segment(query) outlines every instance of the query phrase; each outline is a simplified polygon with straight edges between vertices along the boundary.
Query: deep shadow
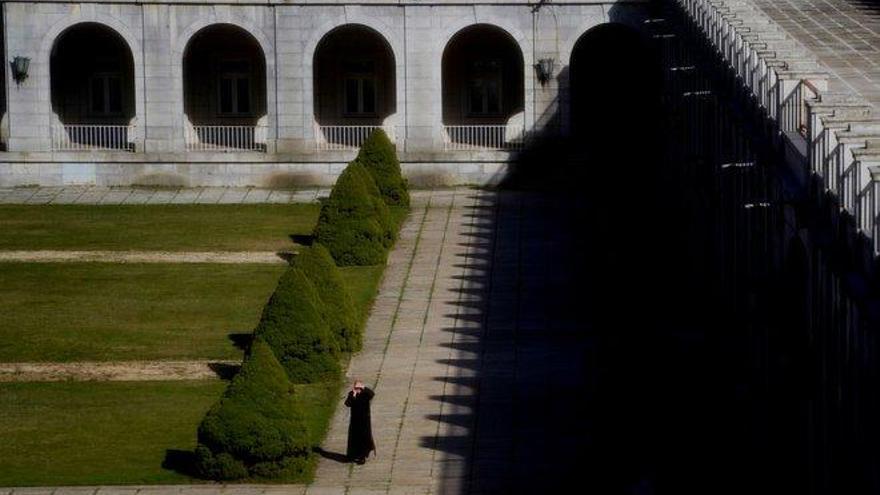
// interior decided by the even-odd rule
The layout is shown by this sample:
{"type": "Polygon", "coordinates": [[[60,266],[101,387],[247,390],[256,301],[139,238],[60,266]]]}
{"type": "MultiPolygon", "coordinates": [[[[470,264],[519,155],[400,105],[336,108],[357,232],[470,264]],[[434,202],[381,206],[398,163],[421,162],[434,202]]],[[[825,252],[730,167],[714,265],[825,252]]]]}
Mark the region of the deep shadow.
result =
{"type": "Polygon", "coordinates": [[[313,451],[322,457],[329,460],[340,463],[352,463],[351,459],[346,455],[341,453],[331,452],[325,450],[320,447],[314,447],[313,451]]]}
{"type": "Polygon", "coordinates": [[[247,333],[232,333],[227,336],[232,342],[235,347],[244,351],[248,350],[253,339],[253,332],[247,333]]]}
{"type": "Polygon", "coordinates": [[[198,478],[199,476],[196,466],[196,457],[194,451],[189,451],[174,449],[167,449],[161,467],[192,478],[198,478]]]}
{"type": "Polygon", "coordinates": [[[314,236],[310,234],[291,234],[289,237],[294,243],[305,246],[311,246],[314,241],[314,236]]]}
{"type": "MultiPolygon", "coordinates": [[[[562,493],[576,490],[595,494],[878,494],[876,440],[876,371],[847,357],[851,339],[863,339],[865,352],[876,347],[872,333],[847,334],[839,322],[850,318],[839,278],[822,262],[835,257],[787,241],[787,224],[835,224],[834,202],[806,205],[801,194],[785,189],[783,163],[728,83],[724,88],[704,74],[662,72],[660,60],[667,43],[619,26],[603,26],[586,33],[576,45],[568,69],[572,83],[572,136],[538,135],[516,158],[499,190],[475,192],[475,204],[467,217],[467,255],[456,261],[456,300],[443,314],[457,323],[442,330],[452,336],[452,356],[435,361],[454,370],[443,378],[442,413],[425,417],[440,424],[440,437],[423,436],[422,446],[436,450],[444,467],[442,493],[562,493]]],[[[694,48],[676,67],[696,66],[704,55],[694,48]]],[[[842,237],[837,230],[827,229],[829,238],[842,237]]]]}
{"type": "Polygon", "coordinates": [[[292,262],[296,255],[294,252],[288,251],[280,251],[275,253],[277,257],[285,261],[289,264],[292,262]]]}
{"type": "Polygon", "coordinates": [[[208,365],[211,370],[222,380],[231,380],[239,371],[241,367],[240,365],[236,365],[225,363],[213,362],[208,365]]]}

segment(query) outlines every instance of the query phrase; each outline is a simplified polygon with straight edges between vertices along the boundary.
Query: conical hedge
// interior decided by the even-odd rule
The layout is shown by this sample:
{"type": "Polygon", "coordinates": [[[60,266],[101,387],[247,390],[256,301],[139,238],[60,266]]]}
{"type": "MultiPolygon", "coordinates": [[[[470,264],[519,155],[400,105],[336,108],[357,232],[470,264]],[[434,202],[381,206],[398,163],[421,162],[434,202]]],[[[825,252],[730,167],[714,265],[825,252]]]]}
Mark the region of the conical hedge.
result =
{"type": "Polygon", "coordinates": [[[339,266],[366,265],[384,264],[387,253],[386,249],[389,244],[387,225],[391,224],[391,218],[379,218],[383,216],[389,217],[388,209],[377,209],[376,202],[363,178],[363,166],[355,162],[351,162],[338,178],[328,199],[323,203],[314,235],[315,241],[325,246],[339,266]]]}
{"type": "Polygon", "coordinates": [[[285,271],[269,301],[264,308],[261,319],[254,333],[255,338],[263,339],[272,349],[293,383],[310,383],[339,374],[338,351],[336,340],[322,314],[321,301],[313,285],[299,268],[291,267],[285,271]]]}
{"type": "Polygon", "coordinates": [[[409,206],[410,202],[407,183],[402,174],[395,147],[386,134],[382,129],[375,129],[362,145],[356,160],[360,162],[372,176],[387,206],[409,206]]]}
{"type": "Polygon", "coordinates": [[[359,176],[369,194],[373,199],[376,212],[376,218],[384,230],[383,244],[390,249],[396,239],[397,235],[397,230],[395,226],[389,209],[385,202],[383,197],[372,176],[361,163],[356,160],[349,165],[351,172],[359,176]]]}
{"type": "Polygon", "coordinates": [[[239,373],[234,377],[220,401],[211,408],[199,426],[198,435],[199,446],[196,450],[197,468],[201,475],[210,479],[237,479],[303,463],[289,457],[307,457],[310,448],[309,439],[303,418],[295,403],[291,384],[284,370],[269,346],[257,337],[252,344],[239,373]]]}
{"type": "Polygon", "coordinates": [[[312,283],[317,292],[322,304],[322,313],[336,339],[340,349],[349,352],[359,350],[361,343],[361,332],[358,314],[340,272],[328,250],[321,244],[315,243],[311,247],[301,250],[294,260],[294,266],[302,271],[312,283]]]}

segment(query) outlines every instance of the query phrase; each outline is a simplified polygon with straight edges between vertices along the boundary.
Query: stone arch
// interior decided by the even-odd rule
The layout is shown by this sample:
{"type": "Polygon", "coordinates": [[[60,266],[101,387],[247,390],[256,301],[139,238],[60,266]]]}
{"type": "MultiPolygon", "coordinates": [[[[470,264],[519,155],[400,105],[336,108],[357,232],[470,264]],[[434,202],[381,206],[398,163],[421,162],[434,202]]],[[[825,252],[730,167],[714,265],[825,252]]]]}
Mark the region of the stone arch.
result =
{"type": "MultiPolygon", "coordinates": [[[[268,78],[268,67],[271,63],[274,69],[273,45],[260,28],[253,24],[238,17],[226,16],[211,16],[213,17],[203,18],[187,26],[176,39],[174,46],[174,50],[172,54],[175,61],[181,61],[187,47],[193,36],[200,32],[206,28],[216,25],[229,25],[239,29],[250,35],[259,45],[266,59],[267,71],[267,80],[268,78]]],[[[179,67],[180,63],[175,65],[179,67]]]]}
{"type": "Polygon", "coordinates": [[[184,129],[191,126],[185,111],[183,93],[185,89],[183,65],[187,49],[194,37],[205,30],[215,26],[226,26],[240,31],[249,35],[259,48],[263,59],[265,87],[265,115],[260,124],[265,126],[265,135],[258,139],[267,144],[267,151],[273,151],[276,134],[275,122],[276,118],[274,113],[276,97],[275,76],[275,54],[274,45],[260,27],[246,19],[237,16],[227,15],[217,15],[217,11],[213,11],[214,15],[200,19],[188,25],[175,40],[172,50],[172,71],[176,92],[181,95],[180,102],[181,106],[180,111],[175,113],[175,121],[179,143],[178,147],[182,147],[184,139],[184,129]]]}
{"type": "Polygon", "coordinates": [[[484,26],[499,30],[503,32],[508,36],[517,44],[523,58],[524,64],[530,66],[532,62],[531,50],[531,43],[526,35],[518,28],[497,18],[479,15],[461,19],[443,28],[440,34],[437,38],[438,43],[435,47],[437,54],[441,56],[447,46],[454,36],[466,29],[475,26],[484,26]]]}
{"type": "MultiPolygon", "coordinates": [[[[35,71],[38,82],[38,93],[40,101],[46,104],[45,138],[47,143],[51,143],[51,129],[56,123],[60,123],[52,108],[51,85],[50,81],[51,61],[52,55],[56,42],[63,34],[79,25],[88,24],[95,24],[112,32],[124,42],[132,58],[134,91],[134,116],[133,123],[137,123],[138,118],[143,115],[145,111],[143,61],[143,50],[139,39],[124,21],[115,16],[94,10],[84,8],[68,16],[52,25],[44,35],[40,44],[35,71]]],[[[139,150],[138,144],[143,142],[143,130],[142,126],[135,126],[134,133],[129,138],[139,150]]]]}
{"type": "Polygon", "coordinates": [[[314,127],[317,123],[317,114],[314,105],[315,94],[314,87],[314,59],[320,43],[330,34],[337,30],[346,26],[360,26],[374,32],[387,43],[392,57],[394,61],[396,114],[387,118],[386,125],[396,125],[396,115],[405,114],[406,97],[404,93],[406,89],[404,75],[405,53],[403,41],[388,25],[379,18],[360,12],[355,13],[347,11],[324,23],[313,31],[313,35],[306,44],[303,53],[303,73],[309,76],[304,78],[303,93],[304,117],[311,120],[304,123],[304,133],[306,138],[314,138],[314,127]]]}
{"type": "MultiPolygon", "coordinates": [[[[515,44],[518,48],[522,62],[523,98],[523,110],[519,118],[520,124],[527,132],[534,123],[534,97],[533,56],[532,43],[527,35],[517,27],[504,19],[485,14],[478,10],[474,10],[473,15],[463,16],[456,19],[441,29],[433,46],[432,59],[437,61],[441,71],[440,77],[442,81],[442,64],[444,53],[451,40],[459,33],[473,26],[484,26],[504,32],[515,44]]],[[[443,108],[442,98],[435,98],[433,102],[433,113],[439,117],[442,124],[443,108]]],[[[435,139],[442,140],[442,128],[438,127],[438,134],[435,139]]]]}
{"type": "Polygon", "coordinates": [[[645,104],[644,100],[649,92],[659,91],[659,81],[652,81],[658,74],[648,44],[641,33],[624,24],[613,22],[595,25],[578,36],[570,50],[567,73],[568,119],[568,128],[577,133],[589,132],[587,113],[591,115],[604,114],[598,120],[610,118],[624,120],[639,112],[637,106],[645,104]],[[603,98],[592,99],[591,94],[603,94],[603,98]],[[604,109],[600,107],[612,104],[616,107],[604,109]]]}
{"type": "MultiPolygon", "coordinates": [[[[319,138],[346,147],[358,147],[369,133],[369,128],[353,128],[336,126],[380,126],[393,127],[397,110],[397,63],[391,44],[380,33],[362,24],[343,24],[327,32],[321,39],[314,51],[312,65],[314,121],[320,126],[331,126],[320,128],[319,138]]],[[[392,140],[395,136],[394,129],[390,129],[392,140]]]]}
{"type": "Polygon", "coordinates": [[[213,23],[195,32],[188,40],[181,59],[183,96],[184,123],[187,129],[186,137],[187,143],[205,150],[222,149],[266,149],[268,128],[267,61],[266,54],[258,40],[246,30],[237,25],[225,23],[213,23]]]}
{"type": "Polygon", "coordinates": [[[446,139],[469,145],[487,146],[493,148],[514,139],[519,139],[526,130],[524,118],[526,111],[526,66],[521,46],[509,32],[492,24],[477,23],[469,25],[457,31],[446,41],[441,58],[441,118],[444,126],[494,126],[477,128],[446,127],[446,139]]]}
{"type": "Polygon", "coordinates": [[[326,22],[314,30],[314,34],[305,45],[304,54],[304,61],[307,66],[311,67],[318,46],[323,39],[337,29],[347,26],[361,26],[370,30],[382,37],[389,46],[397,66],[401,66],[403,62],[403,44],[399,36],[379,19],[368,15],[354,15],[349,14],[326,22]]]}
{"type": "Polygon", "coordinates": [[[579,25],[577,29],[573,31],[572,35],[562,42],[559,51],[560,62],[569,65],[572,53],[576,44],[586,35],[594,29],[604,25],[616,23],[609,23],[607,19],[599,20],[588,16],[585,21],[579,25]]]}

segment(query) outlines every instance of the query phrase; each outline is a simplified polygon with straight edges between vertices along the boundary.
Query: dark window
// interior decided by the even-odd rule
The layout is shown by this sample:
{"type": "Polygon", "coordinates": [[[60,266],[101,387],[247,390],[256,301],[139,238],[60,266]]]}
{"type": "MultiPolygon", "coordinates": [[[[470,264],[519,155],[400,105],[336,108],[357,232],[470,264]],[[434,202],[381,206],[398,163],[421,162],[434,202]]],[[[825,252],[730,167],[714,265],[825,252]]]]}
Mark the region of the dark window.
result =
{"type": "Polygon", "coordinates": [[[218,104],[219,113],[227,115],[250,115],[252,111],[252,98],[250,64],[246,61],[222,61],[220,65],[218,104]]]}
{"type": "Polygon", "coordinates": [[[347,61],[342,65],[345,74],[344,85],[344,105],[345,113],[349,115],[374,115],[377,110],[377,82],[375,74],[375,65],[373,61],[347,61]]]}
{"type": "Polygon", "coordinates": [[[230,78],[221,78],[220,83],[220,113],[233,113],[233,90],[234,80],[230,78]]]}
{"type": "Polygon", "coordinates": [[[497,115],[501,113],[502,107],[502,65],[500,60],[495,59],[491,60],[478,60],[470,63],[468,76],[467,109],[470,115],[497,115]]]}
{"type": "Polygon", "coordinates": [[[118,115],[122,113],[122,80],[120,74],[97,74],[91,77],[90,86],[90,92],[89,96],[91,113],[97,115],[118,115]]]}
{"type": "Polygon", "coordinates": [[[237,99],[236,97],[237,105],[237,109],[239,113],[251,113],[251,101],[250,80],[246,78],[239,78],[237,81],[237,99]]]}
{"type": "Polygon", "coordinates": [[[362,109],[363,113],[371,114],[376,112],[376,96],[375,79],[363,79],[362,84],[362,109]]]}
{"type": "Polygon", "coordinates": [[[358,79],[350,78],[352,79],[346,79],[345,84],[345,107],[346,113],[351,114],[358,113],[359,107],[359,99],[360,91],[358,79]]]}

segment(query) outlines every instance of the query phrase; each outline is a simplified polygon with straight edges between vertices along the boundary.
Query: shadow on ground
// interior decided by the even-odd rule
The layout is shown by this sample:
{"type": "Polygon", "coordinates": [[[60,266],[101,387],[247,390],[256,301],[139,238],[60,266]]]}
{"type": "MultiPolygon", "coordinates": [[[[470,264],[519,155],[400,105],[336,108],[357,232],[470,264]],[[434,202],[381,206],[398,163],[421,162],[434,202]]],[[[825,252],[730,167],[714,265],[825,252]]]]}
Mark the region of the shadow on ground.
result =
{"type": "MultiPolygon", "coordinates": [[[[611,77],[584,81],[577,89],[606,97],[575,110],[590,113],[588,120],[573,116],[574,138],[538,139],[519,156],[499,190],[473,193],[480,197],[469,213],[466,256],[459,263],[461,284],[447,314],[456,318],[451,345],[456,357],[441,362],[452,367],[447,383],[441,414],[427,417],[440,423],[440,437],[424,437],[422,445],[436,450],[443,466],[441,493],[562,493],[574,490],[603,495],[810,493],[808,472],[798,393],[789,391],[790,381],[768,382],[779,375],[773,365],[786,354],[762,347],[764,336],[751,332],[786,318],[766,309],[727,320],[714,288],[718,286],[714,262],[724,256],[710,242],[717,228],[713,217],[681,199],[693,196],[677,170],[665,170],[666,133],[659,93],[652,95],[652,62],[638,60],[639,43],[613,30],[587,33],[595,38],[572,54],[607,69],[622,59],[646,72],[640,75],[630,70],[596,70],[611,77]]],[[[783,285],[763,288],[766,296],[783,285]]],[[[573,65],[572,82],[580,81],[573,65]]]]}

